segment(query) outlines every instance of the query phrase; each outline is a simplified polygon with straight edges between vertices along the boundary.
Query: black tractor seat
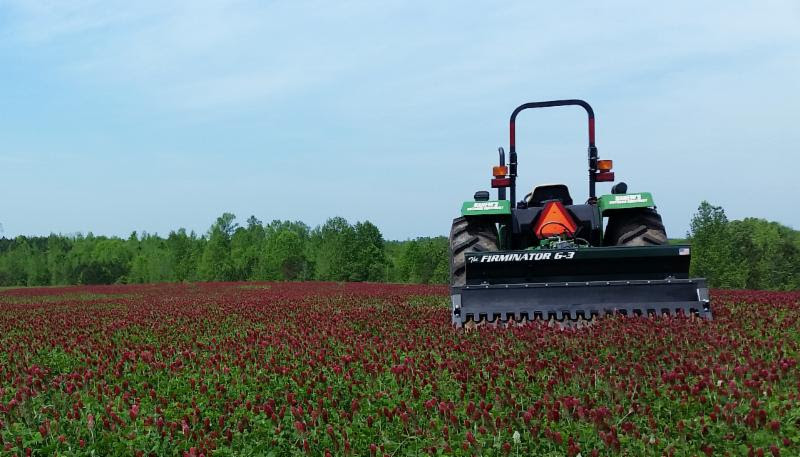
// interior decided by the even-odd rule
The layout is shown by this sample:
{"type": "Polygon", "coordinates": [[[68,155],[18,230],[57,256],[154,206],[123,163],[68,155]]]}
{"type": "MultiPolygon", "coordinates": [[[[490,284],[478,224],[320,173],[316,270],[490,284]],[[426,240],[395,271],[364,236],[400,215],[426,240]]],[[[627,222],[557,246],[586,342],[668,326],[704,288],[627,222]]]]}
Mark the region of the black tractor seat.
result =
{"type": "Polygon", "coordinates": [[[564,205],[572,205],[573,201],[569,193],[568,187],[563,184],[548,184],[536,186],[531,193],[526,196],[526,202],[528,207],[542,207],[548,201],[554,200],[559,201],[564,205]]]}

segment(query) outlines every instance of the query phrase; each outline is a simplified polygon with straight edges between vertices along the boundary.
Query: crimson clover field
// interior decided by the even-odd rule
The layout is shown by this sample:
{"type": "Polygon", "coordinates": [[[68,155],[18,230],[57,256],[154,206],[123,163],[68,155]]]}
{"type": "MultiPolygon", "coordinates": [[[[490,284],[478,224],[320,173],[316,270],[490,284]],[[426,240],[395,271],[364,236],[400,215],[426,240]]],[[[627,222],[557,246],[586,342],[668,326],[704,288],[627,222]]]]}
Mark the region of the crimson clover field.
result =
{"type": "Polygon", "coordinates": [[[683,318],[607,318],[589,327],[565,330],[537,323],[507,329],[485,328],[469,332],[455,330],[449,323],[447,288],[437,286],[313,283],[242,283],[44,288],[0,291],[0,455],[364,455],[551,455],[555,456],[630,455],[800,455],[800,322],[800,292],[713,291],[714,321],[683,318]]]}

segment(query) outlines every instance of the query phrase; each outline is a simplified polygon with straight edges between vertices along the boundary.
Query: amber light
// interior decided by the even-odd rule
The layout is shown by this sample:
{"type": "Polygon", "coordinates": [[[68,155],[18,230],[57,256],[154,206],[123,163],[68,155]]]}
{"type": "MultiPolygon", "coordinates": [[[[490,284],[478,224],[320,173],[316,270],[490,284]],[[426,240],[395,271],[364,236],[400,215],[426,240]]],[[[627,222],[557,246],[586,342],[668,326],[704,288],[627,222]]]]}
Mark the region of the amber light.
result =
{"type": "Polygon", "coordinates": [[[607,172],[611,170],[613,166],[613,161],[609,159],[605,160],[598,160],[597,165],[597,169],[602,172],[607,172]]]}
{"type": "Polygon", "coordinates": [[[501,166],[494,166],[493,169],[493,176],[498,177],[504,177],[508,174],[508,170],[507,166],[503,165],[499,165],[501,166]]]}

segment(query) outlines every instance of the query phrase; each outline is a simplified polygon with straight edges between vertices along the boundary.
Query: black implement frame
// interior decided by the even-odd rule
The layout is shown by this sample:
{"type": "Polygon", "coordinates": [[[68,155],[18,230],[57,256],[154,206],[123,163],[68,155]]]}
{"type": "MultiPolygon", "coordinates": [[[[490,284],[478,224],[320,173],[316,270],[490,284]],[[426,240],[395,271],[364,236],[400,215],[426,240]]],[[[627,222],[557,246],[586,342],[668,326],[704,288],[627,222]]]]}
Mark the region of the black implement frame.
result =
{"type": "Polygon", "coordinates": [[[452,322],[458,328],[469,322],[506,322],[532,320],[577,320],[609,314],[622,314],[628,316],[645,315],[694,315],[708,320],[712,319],[708,289],[704,279],[666,279],[662,280],[597,281],[507,284],[486,284],[455,287],[451,295],[452,307],[452,322]]]}

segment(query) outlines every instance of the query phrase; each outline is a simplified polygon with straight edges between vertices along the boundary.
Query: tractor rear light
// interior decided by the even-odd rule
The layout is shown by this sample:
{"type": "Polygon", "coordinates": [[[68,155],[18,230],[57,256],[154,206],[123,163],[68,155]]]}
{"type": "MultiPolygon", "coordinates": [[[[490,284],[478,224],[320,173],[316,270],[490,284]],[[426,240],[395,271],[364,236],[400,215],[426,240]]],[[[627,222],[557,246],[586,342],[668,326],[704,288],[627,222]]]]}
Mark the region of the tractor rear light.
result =
{"type": "Polygon", "coordinates": [[[613,182],[615,178],[614,176],[614,172],[598,172],[595,176],[595,181],[598,182],[613,182]]]}
{"type": "Polygon", "coordinates": [[[493,169],[493,176],[496,177],[504,177],[508,175],[508,170],[507,166],[503,165],[499,165],[501,166],[494,166],[493,169]]]}
{"type": "Polygon", "coordinates": [[[613,161],[609,159],[604,159],[606,160],[598,160],[597,163],[597,167],[600,172],[608,172],[612,169],[613,165],[613,161]]]}
{"type": "Polygon", "coordinates": [[[574,236],[578,228],[575,222],[564,206],[560,201],[549,201],[543,208],[537,222],[534,227],[534,232],[537,237],[541,239],[561,235],[574,236]]]}
{"type": "Polygon", "coordinates": [[[500,188],[509,187],[511,184],[511,179],[509,178],[496,178],[491,180],[491,187],[494,188],[500,188]]]}

